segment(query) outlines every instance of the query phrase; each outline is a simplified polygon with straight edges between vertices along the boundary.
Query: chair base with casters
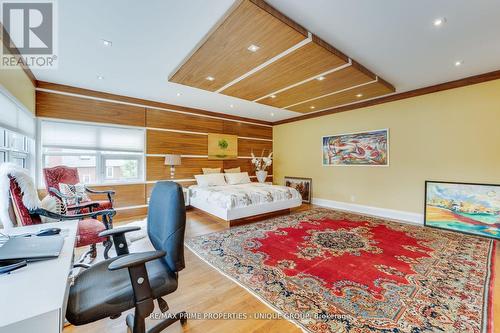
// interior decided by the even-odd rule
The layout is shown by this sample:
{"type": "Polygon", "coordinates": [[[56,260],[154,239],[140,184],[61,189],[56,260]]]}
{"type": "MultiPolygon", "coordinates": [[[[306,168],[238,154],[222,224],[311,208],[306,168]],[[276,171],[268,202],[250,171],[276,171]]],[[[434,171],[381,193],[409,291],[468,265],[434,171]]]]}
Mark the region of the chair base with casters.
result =
{"type": "Polygon", "coordinates": [[[135,308],[135,312],[126,316],[126,324],[131,333],[159,332],[178,321],[184,325],[187,321],[186,312],[165,315],[165,318],[147,331],[145,322],[154,309],[154,300],[158,304],[160,311],[164,313],[168,310],[168,305],[162,297],[175,291],[178,286],[178,272],[184,268],[184,250],[185,208],[182,188],[174,182],[158,182],[155,186],[150,201],[148,215],[148,235],[155,251],[136,253],[129,253],[125,236],[129,232],[139,230],[139,227],[126,227],[103,231],[99,236],[112,237],[118,257],[98,262],[76,276],[70,289],[66,317],[72,325],[82,325],[106,318],[116,319],[125,311],[135,308]]]}

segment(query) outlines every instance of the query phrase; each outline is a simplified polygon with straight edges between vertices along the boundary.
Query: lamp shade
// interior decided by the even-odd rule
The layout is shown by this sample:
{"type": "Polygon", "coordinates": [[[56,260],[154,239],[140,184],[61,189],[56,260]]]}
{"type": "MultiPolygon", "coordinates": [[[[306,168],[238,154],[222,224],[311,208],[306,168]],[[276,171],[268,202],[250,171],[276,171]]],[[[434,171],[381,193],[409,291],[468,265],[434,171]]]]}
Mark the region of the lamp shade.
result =
{"type": "Polygon", "coordinates": [[[174,166],[181,165],[181,155],[171,154],[167,154],[165,157],[165,165],[174,166]]]}

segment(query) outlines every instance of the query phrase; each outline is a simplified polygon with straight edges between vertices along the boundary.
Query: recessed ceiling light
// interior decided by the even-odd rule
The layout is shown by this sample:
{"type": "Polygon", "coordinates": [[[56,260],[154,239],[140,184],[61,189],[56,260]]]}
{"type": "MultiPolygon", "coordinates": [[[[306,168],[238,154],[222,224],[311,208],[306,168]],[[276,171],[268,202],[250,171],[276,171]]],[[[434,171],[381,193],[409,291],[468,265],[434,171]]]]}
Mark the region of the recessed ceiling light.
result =
{"type": "Polygon", "coordinates": [[[105,78],[103,76],[99,75],[97,77],[98,80],[102,80],[105,78]]]}
{"type": "Polygon", "coordinates": [[[274,117],[275,114],[272,112],[270,114],[271,117],[274,117]]]}
{"type": "Polygon", "coordinates": [[[259,46],[252,44],[247,48],[247,49],[252,52],[255,52],[259,50],[260,48],[259,46]]]}
{"type": "Polygon", "coordinates": [[[234,105],[232,104],[229,105],[230,108],[234,108],[234,105]]]}
{"type": "Polygon", "coordinates": [[[210,81],[214,81],[215,79],[215,78],[211,76],[207,76],[206,79],[206,80],[210,81]]]}
{"type": "Polygon", "coordinates": [[[461,66],[463,63],[463,61],[461,60],[457,60],[459,61],[455,61],[454,65],[457,67],[461,66]]]}
{"type": "Polygon", "coordinates": [[[358,93],[356,96],[357,98],[361,98],[363,95],[364,94],[358,93]]]}
{"type": "Polygon", "coordinates": [[[325,79],[325,77],[324,76],[320,76],[316,79],[319,81],[321,81],[325,79]]]}
{"type": "Polygon", "coordinates": [[[101,40],[101,41],[103,45],[103,46],[107,47],[111,47],[112,46],[112,42],[108,40],[102,39],[101,40]]]}
{"type": "Polygon", "coordinates": [[[439,27],[446,23],[446,18],[442,17],[443,18],[438,18],[433,21],[433,24],[435,27],[439,27]]]}
{"type": "Polygon", "coordinates": [[[311,108],[309,109],[315,109],[315,106],[313,105],[309,107],[311,108]]]}
{"type": "Polygon", "coordinates": [[[271,96],[269,97],[273,99],[277,97],[276,96],[275,94],[271,94],[273,95],[269,95],[271,96]]]}
{"type": "Polygon", "coordinates": [[[180,96],[183,94],[180,92],[179,92],[175,95],[180,96]]]}

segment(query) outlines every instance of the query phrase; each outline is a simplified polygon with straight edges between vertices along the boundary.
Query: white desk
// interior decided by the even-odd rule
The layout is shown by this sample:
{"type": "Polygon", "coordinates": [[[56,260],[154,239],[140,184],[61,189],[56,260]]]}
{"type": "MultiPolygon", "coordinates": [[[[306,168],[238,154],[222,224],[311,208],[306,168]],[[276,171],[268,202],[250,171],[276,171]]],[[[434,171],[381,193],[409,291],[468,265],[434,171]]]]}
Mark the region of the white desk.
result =
{"type": "Polygon", "coordinates": [[[73,255],[76,238],[77,226],[76,221],[65,221],[17,228],[10,230],[9,235],[37,232],[38,230],[53,227],[61,228],[61,234],[66,235],[61,253],[58,258],[49,260],[28,263],[28,266],[14,271],[9,274],[0,275],[0,333],[24,333],[28,332],[47,333],[62,332],[64,322],[70,278],[73,262],[73,255]]]}

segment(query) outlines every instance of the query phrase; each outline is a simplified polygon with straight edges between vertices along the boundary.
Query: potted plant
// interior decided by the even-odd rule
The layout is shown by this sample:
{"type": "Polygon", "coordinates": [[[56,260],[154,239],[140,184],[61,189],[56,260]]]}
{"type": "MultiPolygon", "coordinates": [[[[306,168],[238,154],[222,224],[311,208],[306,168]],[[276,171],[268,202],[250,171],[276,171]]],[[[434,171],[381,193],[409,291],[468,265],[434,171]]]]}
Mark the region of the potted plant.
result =
{"type": "Polygon", "coordinates": [[[272,165],[272,156],[273,152],[270,152],[268,156],[266,158],[264,155],[264,149],[260,157],[256,157],[253,152],[251,153],[252,159],[251,161],[255,169],[257,178],[260,183],[264,183],[266,180],[268,172],[266,170],[268,167],[272,165]]]}

